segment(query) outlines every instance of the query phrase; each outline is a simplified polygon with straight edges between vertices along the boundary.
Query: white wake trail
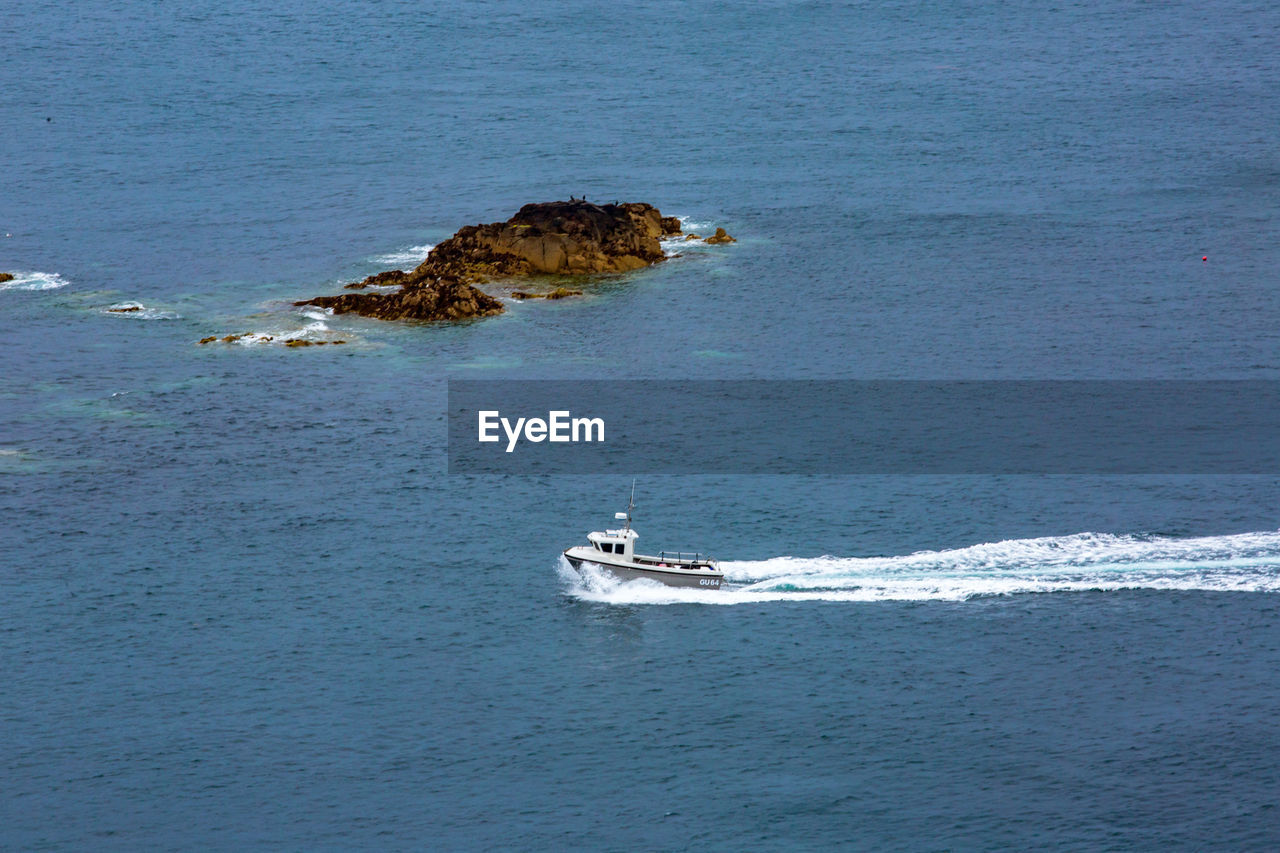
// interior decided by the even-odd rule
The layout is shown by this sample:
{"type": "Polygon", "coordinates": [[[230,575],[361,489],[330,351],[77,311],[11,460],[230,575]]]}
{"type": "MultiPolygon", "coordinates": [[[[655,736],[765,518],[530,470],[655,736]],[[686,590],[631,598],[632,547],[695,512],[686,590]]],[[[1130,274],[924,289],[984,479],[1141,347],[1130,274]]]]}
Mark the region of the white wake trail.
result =
{"type": "Polygon", "coordinates": [[[1144,590],[1252,592],[1280,592],[1280,530],[1211,537],[1185,538],[1091,533],[986,543],[945,551],[924,551],[902,556],[849,558],[824,556],[811,558],[785,556],[759,561],[721,561],[729,585],[718,591],[676,589],[648,581],[622,583],[600,573],[579,576],[561,561],[570,594],[582,599],[618,604],[657,604],[680,603],[738,604],[771,601],[961,601],[978,597],[1087,591],[1144,590]]]}

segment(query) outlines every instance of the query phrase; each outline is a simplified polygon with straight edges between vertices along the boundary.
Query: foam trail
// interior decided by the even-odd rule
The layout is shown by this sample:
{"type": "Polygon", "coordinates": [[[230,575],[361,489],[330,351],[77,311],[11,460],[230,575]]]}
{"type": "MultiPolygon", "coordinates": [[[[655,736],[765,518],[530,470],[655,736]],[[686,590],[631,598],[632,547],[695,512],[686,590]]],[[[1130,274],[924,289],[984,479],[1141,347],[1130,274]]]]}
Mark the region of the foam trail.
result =
{"type": "Polygon", "coordinates": [[[1251,592],[1280,592],[1280,531],[1187,539],[1091,533],[989,543],[945,551],[925,551],[903,556],[856,558],[820,557],[816,558],[778,557],[761,561],[722,561],[721,566],[730,584],[718,591],[676,589],[649,581],[622,583],[598,571],[579,576],[561,559],[561,573],[566,577],[571,595],[584,600],[621,604],[661,604],[682,603],[737,604],[773,601],[962,601],[977,597],[1084,591],[1153,590],[1251,592]]]}
{"type": "Polygon", "coordinates": [[[0,282],[0,291],[13,290],[21,290],[32,291],[58,289],[65,286],[68,282],[58,274],[36,271],[12,271],[13,279],[6,282],[0,282]]]}
{"type": "Polygon", "coordinates": [[[419,265],[434,247],[434,243],[417,246],[411,246],[398,251],[374,257],[372,261],[394,268],[399,268],[409,270],[419,265]]]}

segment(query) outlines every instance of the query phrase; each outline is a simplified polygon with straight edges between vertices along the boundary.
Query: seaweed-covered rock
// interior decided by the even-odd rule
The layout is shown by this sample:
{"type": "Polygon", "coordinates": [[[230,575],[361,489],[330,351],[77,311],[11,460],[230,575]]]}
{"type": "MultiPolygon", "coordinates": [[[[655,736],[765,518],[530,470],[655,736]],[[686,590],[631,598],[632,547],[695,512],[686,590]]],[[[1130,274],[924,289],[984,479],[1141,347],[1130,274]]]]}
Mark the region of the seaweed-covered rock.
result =
{"type": "Polygon", "coordinates": [[[538,293],[515,290],[510,294],[512,298],[519,300],[536,299],[540,298],[550,300],[556,300],[568,297],[583,295],[583,291],[563,287],[559,287],[547,293],[538,293]]]}
{"type": "Polygon", "coordinates": [[[403,270],[389,270],[368,277],[361,281],[344,285],[344,289],[362,289],[372,286],[386,286],[403,285],[409,277],[403,270]]]}
{"type": "Polygon", "coordinates": [[[310,304],[330,308],[337,314],[352,312],[381,319],[394,320],[406,319],[419,320],[455,320],[486,316],[501,313],[503,309],[501,302],[463,281],[442,279],[427,283],[403,287],[398,291],[387,293],[349,293],[315,298],[299,304],[310,304]]]}

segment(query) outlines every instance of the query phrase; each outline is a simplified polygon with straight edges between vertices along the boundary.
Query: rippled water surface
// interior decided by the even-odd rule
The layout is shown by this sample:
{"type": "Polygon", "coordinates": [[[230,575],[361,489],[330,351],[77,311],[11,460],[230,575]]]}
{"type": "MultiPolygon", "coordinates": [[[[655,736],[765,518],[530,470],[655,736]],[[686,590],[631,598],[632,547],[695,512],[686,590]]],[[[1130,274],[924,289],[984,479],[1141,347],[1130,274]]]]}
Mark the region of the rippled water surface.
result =
{"type": "Polygon", "coordinates": [[[708,595],[566,573],[558,554],[625,506],[630,471],[577,478],[447,475],[443,384],[448,377],[1278,378],[1280,342],[1277,12],[1266,5],[697,3],[249,4],[162,6],[117,0],[55,6],[18,1],[0,19],[5,55],[0,93],[0,287],[0,788],[0,847],[44,849],[424,848],[617,849],[1271,849],[1279,846],[1280,486],[1275,477],[650,477],[637,485],[641,548],[707,549],[723,560],[731,589],[708,595]],[[678,246],[660,267],[585,284],[582,299],[510,304],[503,316],[454,326],[387,324],[291,306],[389,266],[409,266],[463,224],[504,219],[526,202],[570,197],[649,201],[701,233],[722,225],[739,239],[731,247],[678,246]]]}

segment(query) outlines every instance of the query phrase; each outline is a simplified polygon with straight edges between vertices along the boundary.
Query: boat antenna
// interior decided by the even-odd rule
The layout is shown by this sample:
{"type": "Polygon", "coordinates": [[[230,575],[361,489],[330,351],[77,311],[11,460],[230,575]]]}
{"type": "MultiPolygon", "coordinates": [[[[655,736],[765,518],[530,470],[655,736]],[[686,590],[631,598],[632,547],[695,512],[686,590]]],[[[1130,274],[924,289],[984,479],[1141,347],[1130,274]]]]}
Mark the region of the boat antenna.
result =
{"type": "Polygon", "coordinates": [[[626,530],[629,531],[631,522],[631,513],[635,506],[634,503],[635,479],[634,477],[629,502],[627,509],[626,530]]]}

